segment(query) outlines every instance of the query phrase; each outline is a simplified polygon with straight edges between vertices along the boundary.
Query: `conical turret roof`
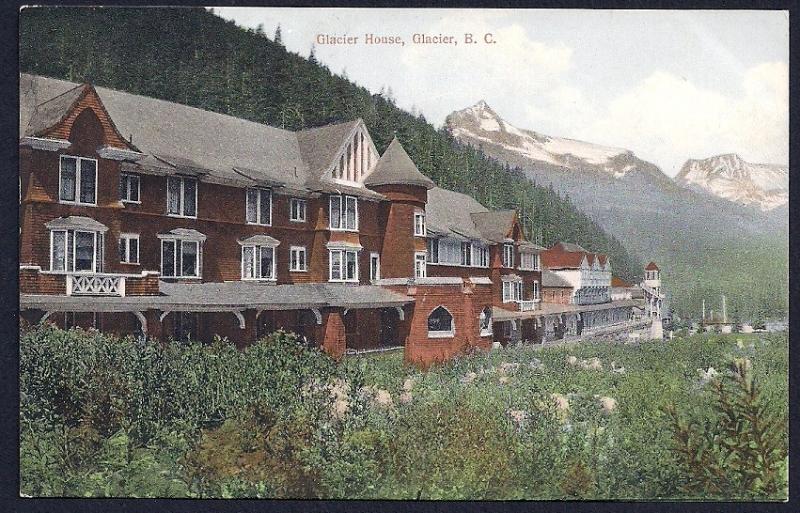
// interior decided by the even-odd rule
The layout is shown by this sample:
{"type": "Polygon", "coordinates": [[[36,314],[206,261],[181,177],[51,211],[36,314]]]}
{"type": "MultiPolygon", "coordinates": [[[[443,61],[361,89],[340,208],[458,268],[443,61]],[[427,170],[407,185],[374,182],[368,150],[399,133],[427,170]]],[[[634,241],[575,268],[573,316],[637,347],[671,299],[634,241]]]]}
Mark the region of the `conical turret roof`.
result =
{"type": "Polygon", "coordinates": [[[431,189],[435,187],[434,182],[419,171],[396,137],[395,137],[378,161],[374,169],[364,180],[364,184],[368,186],[389,185],[415,185],[431,189]]]}

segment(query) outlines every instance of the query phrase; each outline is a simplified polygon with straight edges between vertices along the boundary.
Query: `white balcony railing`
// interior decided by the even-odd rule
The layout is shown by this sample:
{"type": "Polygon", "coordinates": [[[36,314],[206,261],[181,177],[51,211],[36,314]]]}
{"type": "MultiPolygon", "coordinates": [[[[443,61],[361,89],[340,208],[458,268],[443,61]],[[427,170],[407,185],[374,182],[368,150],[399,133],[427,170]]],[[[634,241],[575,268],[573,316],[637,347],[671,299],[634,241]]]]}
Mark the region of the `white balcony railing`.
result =
{"type": "Polygon", "coordinates": [[[532,311],[536,309],[536,306],[539,301],[537,300],[521,300],[516,302],[519,307],[519,311],[532,311]]]}
{"type": "Polygon", "coordinates": [[[107,296],[112,296],[125,297],[125,277],[120,275],[104,274],[68,274],[66,281],[66,295],[107,296]]]}

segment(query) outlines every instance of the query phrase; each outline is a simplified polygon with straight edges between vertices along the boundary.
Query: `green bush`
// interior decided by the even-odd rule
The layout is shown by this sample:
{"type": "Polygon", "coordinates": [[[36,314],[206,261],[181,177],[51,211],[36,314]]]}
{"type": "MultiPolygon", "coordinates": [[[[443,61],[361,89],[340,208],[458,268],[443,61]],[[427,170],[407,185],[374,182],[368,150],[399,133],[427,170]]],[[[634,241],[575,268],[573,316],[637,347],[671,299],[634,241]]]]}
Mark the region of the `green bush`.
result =
{"type": "Polygon", "coordinates": [[[348,358],[340,363],[298,342],[292,334],[277,332],[242,351],[222,339],[208,345],[181,342],[153,343],[77,330],[62,331],[49,326],[34,326],[23,333],[20,343],[21,492],[36,496],[121,496],[454,499],[602,499],[703,498],[778,499],[786,496],[788,431],[788,335],[701,335],[633,346],[600,342],[548,348],[519,347],[461,356],[424,372],[404,364],[400,353],[348,358]],[[751,379],[739,381],[724,369],[745,359],[752,364],[751,379]],[[699,377],[711,367],[723,372],[722,388],[699,377]],[[582,368],[579,362],[597,358],[602,369],[582,368]],[[712,476],[698,474],[698,468],[711,469],[712,476]]]}

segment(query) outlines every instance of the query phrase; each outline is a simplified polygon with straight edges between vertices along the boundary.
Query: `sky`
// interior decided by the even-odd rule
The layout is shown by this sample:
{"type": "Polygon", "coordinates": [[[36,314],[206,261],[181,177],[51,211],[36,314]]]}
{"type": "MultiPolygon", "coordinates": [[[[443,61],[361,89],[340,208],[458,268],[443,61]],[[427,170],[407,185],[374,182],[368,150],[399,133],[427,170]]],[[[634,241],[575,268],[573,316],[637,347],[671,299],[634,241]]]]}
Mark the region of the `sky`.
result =
{"type": "Polygon", "coordinates": [[[285,47],[306,57],[314,45],[316,59],[374,93],[390,88],[399,107],[422,113],[428,121],[440,127],[448,114],[485,100],[500,116],[518,128],[632,150],[639,157],[657,164],[667,174],[673,177],[688,158],[704,158],[723,153],[737,153],[750,162],[788,164],[789,85],[789,14],[783,11],[687,11],[424,9],[344,9],[230,7],[213,9],[219,15],[251,29],[261,25],[270,38],[279,23],[285,47]],[[457,44],[412,44],[413,34],[452,35],[457,44]],[[358,44],[318,44],[319,35],[358,36],[358,44]],[[365,34],[401,37],[405,44],[366,45],[365,34]],[[473,34],[478,43],[464,44],[466,33],[473,34]],[[492,43],[484,43],[484,34],[491,34],[492,43]]]}

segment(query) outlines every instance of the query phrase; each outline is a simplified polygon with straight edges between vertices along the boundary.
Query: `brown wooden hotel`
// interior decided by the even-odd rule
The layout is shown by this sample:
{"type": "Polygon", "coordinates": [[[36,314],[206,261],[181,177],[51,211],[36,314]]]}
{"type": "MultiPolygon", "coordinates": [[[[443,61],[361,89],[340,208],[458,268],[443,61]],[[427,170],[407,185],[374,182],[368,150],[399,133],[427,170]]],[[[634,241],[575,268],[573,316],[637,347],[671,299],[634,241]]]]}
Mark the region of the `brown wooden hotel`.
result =
{"type": "MultiPolygon", "coordinates": [[[[333,354],[404,346],[406,360],[426,364],[472,347],[490,348],[493,342],[560,338],[590,328],[577,322],[586,310],[610,312],[609,322],[630,321],[635,315],[636,301],[604,302],[583,306],[564,300],[571,284],[558,280],[558,299],[542,304],[541,248],[525,240],[515,211],[490,211],[469,196],[439,188],[419,172],[396,138],[380,156],[362,120],[294,132],[155,99],[37,76],[20,75],[20,309],[25,322],[51,321],[63,326],[79,326],[162,339],[190,337],[208,342],[216,333],[242,346],[280,327],[295,332],[333,354]]],[[[610,265],[603,254],[596,265],[610,265]]]]}

